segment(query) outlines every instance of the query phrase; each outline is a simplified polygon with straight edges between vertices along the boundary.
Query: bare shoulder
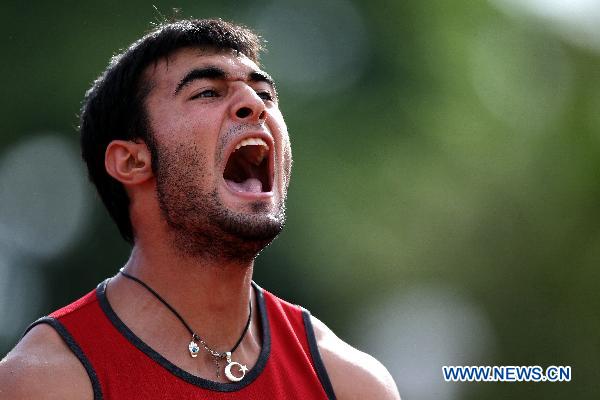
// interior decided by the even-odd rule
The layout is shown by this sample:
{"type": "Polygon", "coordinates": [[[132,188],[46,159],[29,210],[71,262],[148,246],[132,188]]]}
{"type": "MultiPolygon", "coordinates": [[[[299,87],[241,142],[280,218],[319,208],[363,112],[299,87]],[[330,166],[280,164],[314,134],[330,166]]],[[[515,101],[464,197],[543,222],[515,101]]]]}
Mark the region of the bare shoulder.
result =
{"type": "Polygon", "coordinates": [[[371,356],[354,348],[340,339],[323,323],[312,315],[311,319],[320,353],[326,368],[335,393],[338,400],[348,400],[357,399],[366,400],[370,399],[387,400],[399,400],[400,398],[395,382],[389,372],[381,363],[371,356]]]}
{"type": "Polygon", "coordinates": [[[41,399],[45,400],[58,399],[76,399],[80,400],[93,399],[93,392],[90,380],[82,364],[67,346],[57,332],[49,325],[43,323],[33,327],[6,357],[0,361],[0,400],[41,399]]]}

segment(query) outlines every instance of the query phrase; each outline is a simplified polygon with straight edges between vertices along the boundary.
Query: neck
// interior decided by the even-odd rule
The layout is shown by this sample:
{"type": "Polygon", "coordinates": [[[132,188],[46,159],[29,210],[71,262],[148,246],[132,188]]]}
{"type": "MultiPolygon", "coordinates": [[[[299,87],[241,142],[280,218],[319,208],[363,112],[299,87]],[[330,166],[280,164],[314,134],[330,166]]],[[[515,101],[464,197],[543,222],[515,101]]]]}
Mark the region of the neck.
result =
{"type": "MultiPolygon", "coordinates": [[[[127,273],[143,281],[151,287],[181,315],[192,329],[214,349],[220,351],[228,351],[239,337],[247,321],[249,309],[248,305],[251,300],[251,283],[253,268],[253,260],[244,262],[237,260],[219,260],[212,258],[200,259],[196,257],[188,257],[160,246],[146,246],[136,244],[124,269],[127,273]]],[[[136,296],[147,296],[149,302],[155,307],[164,308],[149,292],[143,293],[136,289],[136,296]]],[[[134,282],[121,282],[121,285],[138,285],[134,282]]],[[[124,280],[120,275],[117,280],[124,280]]]]}

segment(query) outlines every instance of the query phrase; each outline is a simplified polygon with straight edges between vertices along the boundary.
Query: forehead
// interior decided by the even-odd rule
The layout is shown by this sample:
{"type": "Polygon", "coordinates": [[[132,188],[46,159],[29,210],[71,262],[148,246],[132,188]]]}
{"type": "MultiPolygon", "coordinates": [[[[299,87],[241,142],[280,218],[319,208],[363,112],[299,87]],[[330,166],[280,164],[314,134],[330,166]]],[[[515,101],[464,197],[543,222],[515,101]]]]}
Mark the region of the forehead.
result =
{"type": "Polygon", "coordinates": [[[232,79],[246,79],[249,73],[255,71],[261,71],[256,63],[243,54],[232,50],[217,50],[202,48],[184,48],[176,51],[164,58],[162,58],[148,66],[143,73],[143,77],[146,82],[150,83],[151,88],[160,88],[164,89],[175,88],[183,76],[190,71],[194,69],[206,67],[216,67],[222,69],[232,79]]]}

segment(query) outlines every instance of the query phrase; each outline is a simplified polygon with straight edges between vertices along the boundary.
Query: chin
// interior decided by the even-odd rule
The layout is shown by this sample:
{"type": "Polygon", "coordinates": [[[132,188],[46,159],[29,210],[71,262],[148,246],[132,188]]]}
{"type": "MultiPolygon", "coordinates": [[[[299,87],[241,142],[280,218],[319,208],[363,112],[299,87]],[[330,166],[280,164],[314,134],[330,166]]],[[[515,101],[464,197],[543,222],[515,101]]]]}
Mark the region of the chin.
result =
{"type": "Polygon", "coordinates": [[[285,224],[285,216],[283,212],[277,214],[273,214],[264,210],[271,207],[261,202],[254,202],[249,205],[253,212],[249,213],[239,213],[233,212],[226,214],[221,214],[217,216],[213,216],[219,227],[226,233],[241,240],[252,241],[271,241],[282,231],[285,224]]]}
{"type": "Polygon", "coordinates": [[[206,199],[213,198],[205,206],[212,203],[213,207],[205,207],[202,211],[202,216],[193,213],[188,215],[183,224],[169,224],[174,234],[176,247],[187,255],[199,257],[207,257],[219,259],[247,261],[255,258],[259,252],[273,241],[283,229],[285,224],[285,206],[273,207],[270,202],[254,201],[243,205],[244,211],[236,211],[215,200],[216,193],[206,199]]]}
{"type": "Polygon", "coordinates": [[[278,221],[260,225],[240,223],[241,221],[231,221],[221,225],[219,231],[209,231],[205,229],[193,232],[187,231],[175,231],[175,245],[181,252],[189,256],[227,261],[236,260],[244,263],[252,260],[277,237],[283,228],[284,224],[278,221]]]}

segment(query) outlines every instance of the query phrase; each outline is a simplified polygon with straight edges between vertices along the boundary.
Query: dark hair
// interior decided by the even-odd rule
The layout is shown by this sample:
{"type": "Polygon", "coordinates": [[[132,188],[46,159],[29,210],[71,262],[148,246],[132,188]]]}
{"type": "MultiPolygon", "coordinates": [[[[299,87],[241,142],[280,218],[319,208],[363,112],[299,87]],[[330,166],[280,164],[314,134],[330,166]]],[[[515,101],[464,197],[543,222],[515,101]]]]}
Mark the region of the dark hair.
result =
{"type": "Polygon", "coordinates": [[[96,188],[110,215],[116,223],[121,234],[126,241],[133,243],[134,235],[129,213],[129,199],[123,185],[108,174],[104,164],[106,148],[111,141],[141,139],[151,146],[153,142],[151,131],[148,126],[144,103],[151,86],[142,79],[143,72],[150,64],[170,55],[176,50],[187,47],[198,47],[219,50],[233,50],[243,54],[257,63],[262,46],[262,39],[248,28],[218,19],[195,19],[163,23],[135,42],[122,53],[113,57],[105,70],[86,93],[80,115],[80,140],[83,159],[87,165],[89,178],[96,188]]]}

